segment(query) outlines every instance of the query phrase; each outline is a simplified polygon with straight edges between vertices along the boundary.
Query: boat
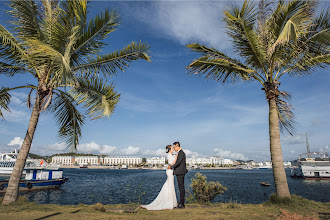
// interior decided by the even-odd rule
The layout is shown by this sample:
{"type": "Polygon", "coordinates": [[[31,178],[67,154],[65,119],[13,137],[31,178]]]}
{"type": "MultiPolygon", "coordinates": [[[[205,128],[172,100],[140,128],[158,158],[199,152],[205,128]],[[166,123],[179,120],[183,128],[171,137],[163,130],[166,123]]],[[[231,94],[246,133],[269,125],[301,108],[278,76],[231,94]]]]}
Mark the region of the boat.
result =
{"type": "MultiPolygon", "coordinates": [[[[0,153],[0,175],[9,175],[12,173],[18,154],[17,150],[15,148],[14,152],[8,153],[0,153]]],[[[25,175],[26,172],[25,169],[34,168],[49,168],[54,170],[59,169],[59,166],[50,165],[41,159],[35,159],[27,158],[26,161],[25,166],[23,171],[23,175],[25,175]]]]}
{"type": "MultiPolygon", "coordinates": [[[[39,168],[41,169],[25,169],[26,173],[25,178],[20,180],[19,187],[19,192],[40,190],[51,189],[59,188],[62,184],[69,180],[67,179],[69,178],[63,178],[63,170],[59,170],[47,169],[39,168]]],[[[5,193],[8,186],[8,184],[9,180],[7,179],[5,180],[0,180],[0,193],[5,193]]]]}
{"type": "Polygon", "coordinates": [[[85,169],[88,168],[88,164],[81,164],[80,167],[81,169],[85,169]]]}
{"type": "Polygon", "coordinates": [[[310,152],[309,143],[308,144],[307,133],[306,135],[306,139],[307,153],[300,154],[296,164],[291,170],[291,177],[294,178],[312,179],[315,180],[315,179],[322,180],[330,180],[330,159],[327,152],[310,152]]]}
{"type": "Polygon", "coordinates": [[[259,182],[261,186],[271,186],[271,184],[266,182],[259,182]]]}
{"type": "Polygon", "coordinates": [[[259,169],[272,169],[272,165],[262,165],[264,166],[259,166],[259,169]]]}

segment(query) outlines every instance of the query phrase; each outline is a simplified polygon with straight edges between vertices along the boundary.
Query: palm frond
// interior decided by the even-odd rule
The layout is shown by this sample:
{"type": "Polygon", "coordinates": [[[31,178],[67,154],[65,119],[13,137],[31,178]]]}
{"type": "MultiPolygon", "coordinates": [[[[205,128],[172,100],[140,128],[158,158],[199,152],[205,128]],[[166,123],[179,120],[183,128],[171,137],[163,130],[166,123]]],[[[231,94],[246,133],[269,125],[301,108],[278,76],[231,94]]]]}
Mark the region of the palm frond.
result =
{"type": "Polygon", "coordinates": [[[0,116],[3,120],[4,118],[4,117],[2,113],[1,109],[3,109],[10,112],[10,110],[8,106],[9,105],[11,96],[10,95],[8,92],[8,88],[2,87],[0,89],[0,116]]]}
{"type": "Polygon", "coordinates": [[[58,0],[42,0],[42,6],[40,10],[42,9],[41,18],[42,18],[41,27],[44,37],[44,41],[42,42],[46,43],[54,48],[54,49],[59,50],[65,45],[68,30],[60,21],[60,16],[65,12],[61,9],[60,4],[58,0]]]}
{"type": "Polygon", "coordinates": [[[10,7],[13,9],[9,12],[13,19],[11,23],[15,25],[15,29],[18,33],[19,38],[34,37],[39,39],[43,39],[43,34],[40,28],[40,23],[41,21],[37,3],[35,2],[37,1],[29,0],[19,1],[15,0],[11,0],[10,7]]]}
{"type": "Polygon", "coordinates": [[[25,53],[24,48],[18,40],[4,27],[0,24],[0,57],[4,60],[8,61],[17,65],[21,58],[25,53]]]}
{"type": "Polygon", "coordinates": [[[226,82],[231,81],[229,82],[234,82],[238,80],[244,81],[249,80],[254,77],[255,79],[256,71],[244,65],[237,60],[233,59],[218,51],[214,48],[209,48],[203,45],[196,43],[191,44],[186,46],[192,50],[202,54],[203,56],[193,61],[188,67],[188,74],[197,74],[202,75],[206,74],[205,78],[207,79],[210,78],[219,81],[226,82]]]}
{"type": "Polygon", "coordinates": [[[285,4],[279,1],[279,5],[277,9],[274,13],[274,16],[270,20],[271,24],[271,29],[274,34],[273,35],[276,39],[272,46],[269,48],[271,54],[274,51],[276,47],[282,46],[289,43],[297,43],[301,35],[308,33],[308,30],[310,26],[316,6],[317,5],[315,1],[305,1],[295,0],[285,4]]]}
{"type": "Polygon", "coordinates": [[[90,59],[88,63],[83,64],[73,68],[73,71],[78,72],[85,74],[93,74],[97,75],[102,72],[105,76],[114,75],[116,74],[118,70],[124,71],[124,69],[128,67],[128,62],[129,63],[135,60],[142,59],[146,60],[150,62],[149,50],[150,46],[145,43],[139,43],[133,42],[125,48],[119,51],[118,50],[110,54],[103,55],[96,58],[90,59]]]}
{"type": "Polygon", "coordinates": [[[66,149],[70,149],[72,151],[76,151],[77,147],[79,143],[79,139],[81,138],[81,128],[84,123],[85,117],[83,114],[78,111],[77,106],[78,105],[70,94],[62,91],[57,91],[60,93],[53,99],[53,103],[51,106],[51,110],[54,114],[54,117],[58,126],[59,126],[59,130],[58,134],[61,139],[65,141],[66,145],[66,149]]]}
{"type": "Polygon", "coordinates": [[[13,65],[6,63],[0,61],[0,74],[8,74],[6,75],[12,76],[17,73],[23,73],[28,72],[30,71],[24,68],[24,67],[13,65]]]}
{"type": "Polygon", "coordinates": [[[104,117],[109,117],[113,112],[116,106],[119,101],[120,95],[115,92],[114,89],[115,86],[112,84],[109,85],[101,79],[95,78],[93,77],[89,79],[85,77],[80,77],[77,81],[79,85],[75,87],[71,90],[69,92],[72,96],[78,103],[83,105],[87,110],[89,115],[93,120],[104,117]]]}
{"type": "Polygon", "coordinates": [[[50,85],[55,86],[55,87],[60,84],[64,84],[68,81],[74,79],[74,77],[70,67],[69,62],[62,54],[53,48],[49,45],[42,42],[36,39],[31,39],[26,42],[31,51],[32,52],[28,54],[23,58],[29,62],[30,68],[35,69],[41,69],[44,74],[50,74],[50,85]],[[45,72],[44,69],[49,67],[49,66],[53,67],[51,71],[45,72]]]}
{"type": "Polygon", "coordinates": [[[77,65],[83,62],[83,57],[87,55],[98,54],[104,44],[102,41],[112,32],[115,31],[120,22],[118,13],[115,11],[110,11],[107,9],[102,13],[89,21],[89,23],[84,30],[81,36],[74,46],[75,49],[72,52],[72,61],[77,65]]]}
{"type": "Polygon", "coordinates": [[[289,104],[288,100],[290,100],[291,96],[289,93],[285,92],[279,92],[278,96],[276,99],[276,103],[279,121],[280,131],[284,133],[285,132],[290,133],[288,134],[293,135],[296,131],[296,123],[294,117],[293,109],[292,105],[289,104]]]}
{"type": "Polygon", "coordinates": [[[302,45],[306,51],[307,49],[309,53],[310,53],[317,56],[317,55],[329,53],[330,48],[330,7],[325,8],[318,17],[311,22],[308,33],[307,33],[302,45]]]}
{"type": "Polygon", "coordinates": [[[224,12],[224,20],[226,23],[227,34],[231,37],[234,44],[234,48],[236,53],[238,53],[241,57],[245,59],[245,63],[249,66],[252,66],[257,69],[262,70],[267,76],[267,72],[265,68],[265,60],[266,56],[265,51],[262,50],[262,42],[259,41],[257,33],[254,26],[257,16],[255,4],[249,1],[245,0],[243,5],[241,8],[237,7],[234,7],[229,10],[224,12]]]}

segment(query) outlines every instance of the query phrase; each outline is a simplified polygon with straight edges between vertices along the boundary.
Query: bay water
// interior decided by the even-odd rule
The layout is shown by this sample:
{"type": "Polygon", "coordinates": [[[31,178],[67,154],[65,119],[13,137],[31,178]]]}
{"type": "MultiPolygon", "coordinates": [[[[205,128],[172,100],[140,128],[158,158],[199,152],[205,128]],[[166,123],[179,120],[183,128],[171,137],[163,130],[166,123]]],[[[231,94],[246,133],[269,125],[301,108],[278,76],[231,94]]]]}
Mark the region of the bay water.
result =
{"type": "MultiPolygon", "coordinates": [[[[104,204],[113,204],[124,203],[122,204],[135,203],[148,204],[154,200],[158,194],[166,180],[165,170],[133,169],[64,169],[63,176],[70,179],[58,189],[21,193],[31,201],[42,204],[50,204],[73,205],[81,203],[86,204],[94,204],[100,202],[104,204]]],[[[203,169],[201,170],[195,169],[188,172],[185,179],[185,185],[186,191],[190,191],[191,178],[198,172],[206,176],[208,181],[219,181],[222,185],[227,187],[227,191],[215,198],[214,202],[230,202],[258,204],[268,200],[270,195],[275,192],[272,169],[268,169],[264,170],[260,169],[249,170],[229,169],[203,169]],[[261,186],[258,182],[268,182],[272,186],[261,186]]],[[[330,202],[330,180],[307,180],[290,178],[290,169],[286,169],[289,188],[291,193],[313,200],[323,202],[330,202]]],[[[176,194],[179,198],[179,193],[175,177],[176,194]]]]}

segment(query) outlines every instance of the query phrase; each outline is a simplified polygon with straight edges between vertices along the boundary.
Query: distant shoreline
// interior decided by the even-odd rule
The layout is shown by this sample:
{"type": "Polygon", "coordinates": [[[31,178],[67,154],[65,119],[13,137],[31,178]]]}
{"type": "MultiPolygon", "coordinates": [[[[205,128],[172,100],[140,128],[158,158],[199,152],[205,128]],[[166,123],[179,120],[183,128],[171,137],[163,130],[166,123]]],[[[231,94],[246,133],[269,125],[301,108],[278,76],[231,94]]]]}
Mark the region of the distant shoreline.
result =
{"type": "MultiPolygon", "coordinates": [[[[121,168],[113,168],[109,166],[88,166],[84,168],[80,168],[79,166],[60,166],[60,168],[64,168],[83,169],[123,169],[121,168]]],[[[195,170],[202,169],[211,169],[209,170],[218,169],[238,169],[235,167],[202,167],[195,170]]],[[[163,168],[156,168],[138,167],[133,167],[131,168],[124,168],[127,169],[138,169],[155,170],[167,170],[163,168]]],[[[193,168],[188,168],[189,171],[189,169],[194,170],[193,168]]]]}

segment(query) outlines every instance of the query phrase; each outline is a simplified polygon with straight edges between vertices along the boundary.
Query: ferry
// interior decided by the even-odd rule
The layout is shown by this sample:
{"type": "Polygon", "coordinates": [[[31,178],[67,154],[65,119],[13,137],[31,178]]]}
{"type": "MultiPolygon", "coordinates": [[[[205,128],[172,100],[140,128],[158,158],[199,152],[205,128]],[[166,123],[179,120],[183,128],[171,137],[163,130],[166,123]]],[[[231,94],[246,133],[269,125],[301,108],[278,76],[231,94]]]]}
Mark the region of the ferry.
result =
{"type": "Polygon", "coordinates": [[[327,152],[310,152],[309,143],[308,145],[307,133],[306,135],[306,139],[307,153],[300,154],[296,166],[294,166],[291,170],[291,177],[294,178],[315,179],[326,180],[330,180],[330,159],[327,152]]]}
{"type": "MultiPolygon", "coordinates": [[[[17,158],[18,157],[18,153],[16,149],[15,148],[14,152],[8,153],[0,153],[0,175],[11,175],[12,172],[17,158]]],[[[47,163],[41,159],[35,159],[27,158],[25,165],[23,173],[24,176],[26,174],[26,170],[25,169],[34,168],[48,168],[54,170],[59,169],[59,166],[51,165],[47,163]]]]}
{"type": "Polygon", "coordinates": [[[293,167],[291,170],[291,177],[295,178],[314,179],[319,179],[330,180],[330,159],[327,153],[314,152],[310,152],[310,153],[301,154],[299,155],[299,159],[297,161],[297,166],[293,167]]]}
{"type": "MultiPolygon", "coordinates": [[[[39,190],[52,189],[58,188],[69,179],[67,178],[63,178],[63,170],[59,170],[47,169],[40,168],[42,169],[25,169],[26,173],[25,178],[20,180],[19,189],[20,192],[29,191],[39,190]]],[[[8,184],[9,180],[7,179],[5,180],[0,180],[0,193],[5,193],[8,186],[8,184]]]]}

